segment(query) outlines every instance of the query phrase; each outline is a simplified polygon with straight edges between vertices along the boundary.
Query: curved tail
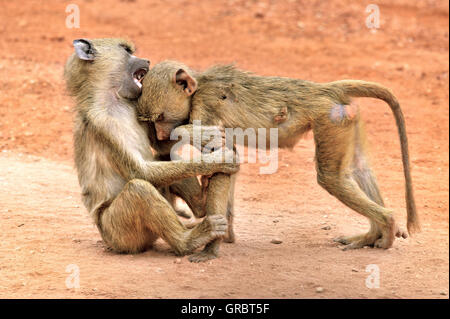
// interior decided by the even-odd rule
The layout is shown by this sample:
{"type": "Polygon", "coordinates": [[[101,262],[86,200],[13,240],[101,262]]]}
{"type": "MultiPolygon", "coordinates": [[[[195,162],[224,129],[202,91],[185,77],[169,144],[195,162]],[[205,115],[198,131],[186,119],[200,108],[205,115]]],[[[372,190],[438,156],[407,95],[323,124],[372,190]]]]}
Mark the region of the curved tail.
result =
{"type": "Polygon", "coordinates": [[[394,115],[397,126],[400,139],[403,167],[406,185],[407,223],[407,229],[410,234],[420,231],[420,225],[415,203],[412,184],[412,180],[410,170],[410,164],[407,138],[404,117],[399,104],[393,93],[387,88],[377,83],[354,80],[344,80],[327,83],[326,85],[338,91],[340,91],[345,95],[353,97],[370,97],[380,99],[386,102],[390,107],[394,115]]]}

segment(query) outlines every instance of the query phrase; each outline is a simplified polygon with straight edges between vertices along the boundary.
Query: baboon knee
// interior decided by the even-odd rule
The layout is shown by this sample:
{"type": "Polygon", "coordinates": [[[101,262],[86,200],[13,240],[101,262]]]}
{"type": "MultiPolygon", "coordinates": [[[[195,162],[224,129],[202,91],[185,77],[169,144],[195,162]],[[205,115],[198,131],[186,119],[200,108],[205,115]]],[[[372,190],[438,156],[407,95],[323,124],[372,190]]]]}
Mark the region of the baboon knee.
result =
{"type": "Polygon", "coordinates": [[[339,177],[331,175],[319,174],[317,176],[317,181],[319,185],[323,188],[329,193],[334,196],[336,196],[336,192],[339,186],[338,185],[338,181],[337,181],[339,177]]]}
{"type": "Polygon", "coordinates": [[[149,199],[149,196],[152,192],[150,188],[150,184],[146,181],[141,179],[134,179],[130,181],[129,181],[125,187],[131,194],[137,196],[141,198],[145,198],[149,199]]]}

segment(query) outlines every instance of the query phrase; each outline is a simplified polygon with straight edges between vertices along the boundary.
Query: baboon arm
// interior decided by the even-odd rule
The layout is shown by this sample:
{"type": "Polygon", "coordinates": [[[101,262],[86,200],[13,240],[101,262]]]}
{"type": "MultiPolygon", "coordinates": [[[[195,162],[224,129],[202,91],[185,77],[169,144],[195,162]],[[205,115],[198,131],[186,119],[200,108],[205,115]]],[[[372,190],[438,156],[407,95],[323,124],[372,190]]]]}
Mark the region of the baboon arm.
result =
{"type": "Polygon", "coordinates": [[[214,147],[217,149],[225,146],[225,134],[223,128],[218,126],[204,125],[199,126],[195,126],[192,124],[186,124],[188,125],[183,125],[176,128],[173,130],[175,136],[181,136],[179,135],[189,134],[189,143],[200,150],[202,150],[206,147],[212,148],[214,147]]]}
{"type": "Polygon", "coordinates": [[[206,156],[202,158],[205,162],[169,161],[153,161],[153,157],[150,150],[150,145],[142,145],[142,136],[145,132],[132,126],[138,124],[132,121],[128,122],[129,128],[122,127],[127,124],[126,120],[122,120],[120,126],[117,119],[102,112],[97,112],[94,114],[88,114],[88,121],[95,127],[94,131],[101,136],[98,137],[111,148],[116,160],[123,163],[123,165],[128,167],[132,175],[125,177],[129,179],[138,178],[146,180],[156,187],[161,187],[169,185],[175,181],[194,176],[201,175],[210,175],[217,172],[230,173],[235,173],[238,169],[238,165],[230,163],[220,163],[211,157],[206,163],[206,156]],[[113,135],[109,132],[117,132],[113,135]],[[119,134],[123,132],[127,134],[119,134]]]}
{"type": "Polygon", "coordinates": [[[177,143],[182,140],[181,135],[189,136],[189,144],[194,146],[198,148],[200,147],[202,148],[209,144],[217,133],[222,133],[218,127],[214,126],[202,126],[195,129],[193,124],[188,124],[180,126],[174,129],[175,136],[178,136],[178,139],[161,141],[156,139],[156,133],[154,123],[150,123],[149,128],[149,137],[150,143],[152,147],[158,154],[163,155],[169,155],[172,148],[177,143]]]}
{"type": "MultiPolygon", "coordinates": [[[[143,178],[151,183],[156,187],[160,187],[167,186],[177,181],[182,179],[199,175],[211,175],[217,172],[228,170],[224,167],[228,164],[213,163],[176,161],[163,161],[161,162],[146,162],[143,171],[142,169],[143,178]]],[[[230,168],[227,173],[232,173],[232,164],[229,164],[230,168]]]]}

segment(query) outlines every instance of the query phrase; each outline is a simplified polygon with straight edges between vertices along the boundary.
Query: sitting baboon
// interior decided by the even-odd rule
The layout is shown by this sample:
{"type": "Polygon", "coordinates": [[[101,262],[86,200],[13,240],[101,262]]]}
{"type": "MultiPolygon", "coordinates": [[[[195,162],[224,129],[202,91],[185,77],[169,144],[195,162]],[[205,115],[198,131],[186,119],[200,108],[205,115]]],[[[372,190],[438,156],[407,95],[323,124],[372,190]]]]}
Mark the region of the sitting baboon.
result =
{"type": "Polygon", "coordinates": [[[358,107],[351,103],[351,97],[371,97],[380,99],[388,103],[394,115],[400,137],[404,174],[406,182],[407,226],[410,233],[420,230],[413,193],[406,132],[403,116],[398,102],[390,90],[376,83],[354,80],[346,80],[320,84],[296,79],[276,77],[263,77],[239,70],[232,66],[215,66],[203,72],[195,72],[179,62],[167,61],[156,65],[149,72],[143,82],[143,92],[138,104],[138,113],[141,120],[149,120],[155,123],[156,133],[159,140],[167,139],[172,129],[186,122],[188,118],[191,123],[196,120],[200,120],[202,125],[218,125],[227,128],[252,128],[256,131],[260,128],[278,128],[278,146],[283,147],[293,147],[306,131],[313,130],[316,147],[316,166],[318,183],[330,193],[346,205],[369,219],[371,227],[367,234],[345,237],[340,237],[335,240],[346,245],[345,249],[352,249],[370,246],[385,248],[391,247],[396,236],[406,238],[407,234],[396,226],[391,210],[385,208],[375,177],[370,168],[365,153],[365,139],[358,107]]]}
{"type": "Polygon", "coordinates": [[[136,112],[136,100],[141,93],[142,79],[148,71],[149,61],[135,57],[133,44],[121,39],[80,39],[73,42],[75,51],[67,61],[64,72],[68,90],[74,97],[76,102],[76,115],[74,131],[75,164],[82,193],[82,201],[90,213],[106,245],[116,252],[129,253],[137,253],[149,248],[159,236],[163,238],[177,254],[186,254],[225,234],[227,222],[222,215],[209,215],[193,229],[187,229],[178,219],[173,208],[160,193],[160,189],[189,177],[218,173],[231,174],[238,170],[238,164],[217,162],[218,154],[210,154],[203,157],[208,162],[162,161],[155,161],[150,146],[148,135],[148,126],[138,122],[136,112]]]}

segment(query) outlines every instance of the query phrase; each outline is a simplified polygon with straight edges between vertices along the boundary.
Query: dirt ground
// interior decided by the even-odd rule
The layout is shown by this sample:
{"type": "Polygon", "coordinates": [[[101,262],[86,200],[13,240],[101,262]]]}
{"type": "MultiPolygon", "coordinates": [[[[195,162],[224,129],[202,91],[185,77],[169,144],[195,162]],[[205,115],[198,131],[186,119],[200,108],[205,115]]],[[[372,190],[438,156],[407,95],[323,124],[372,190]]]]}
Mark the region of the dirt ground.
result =
{"type": "MultiPolygon", "coordinates": [[[[449,276],[449,147],[449,9],[447,1],[375,1],[380,9],[380,29],[373,33],[365,25],[367,1],[319,1],[294,0],[166,1],[77,1],[81,14],[80,29],[65,28],[67,1],[0,1],[0,297],[7,298],[294,298],[448,298],[449,276]],[[202,69],[212,64],[236,62],[239,67],[264,75],[288,76],[322,82],[348,78],[377,81],[393,89],[400,101],[405,114],[412,157],[412,171],[423,232],[414,237],[396,241],[390,250],[366,249],[344,252],[331,240],[336,236],[366,231],[369,225],[364,218],[344,206],[316,184],[313,158],[314,148],[312,137],[308,136],[291,151],[280,151],[280,167],[275,175],[259,175],[259,164],[244,164],[238,177],[236,201],[236,244],[222,244],[221,258],[202,264],[190,264],[186,257],[178,261],[164,242],[158,241],[154,249],[138,255],[119,255],[105,251],[99,235],[80,201],[80,192],[72,160],[72,101],[66,94],[62,74],[64,62],[72,51],[73,38],[126,36],[137,44],[139,56],[150,58],[153,64],[165,59],[181,60],[194,68],[202,69]],[[376,264],[380,271],[380,288],[368,288],[366,266],[376,264]],[[71,264],[79,268],[80,288],[66,288],[71,264]],[[283,240],[280,246],[270,243],[275,237],[283,240]]],[[[373,162],[387,206],[394,209],[398,223],[404,227],[406,218],[400,148],[394,121],[388,106],[378,100],[359,100],[368,132],[373,162]]]]}

